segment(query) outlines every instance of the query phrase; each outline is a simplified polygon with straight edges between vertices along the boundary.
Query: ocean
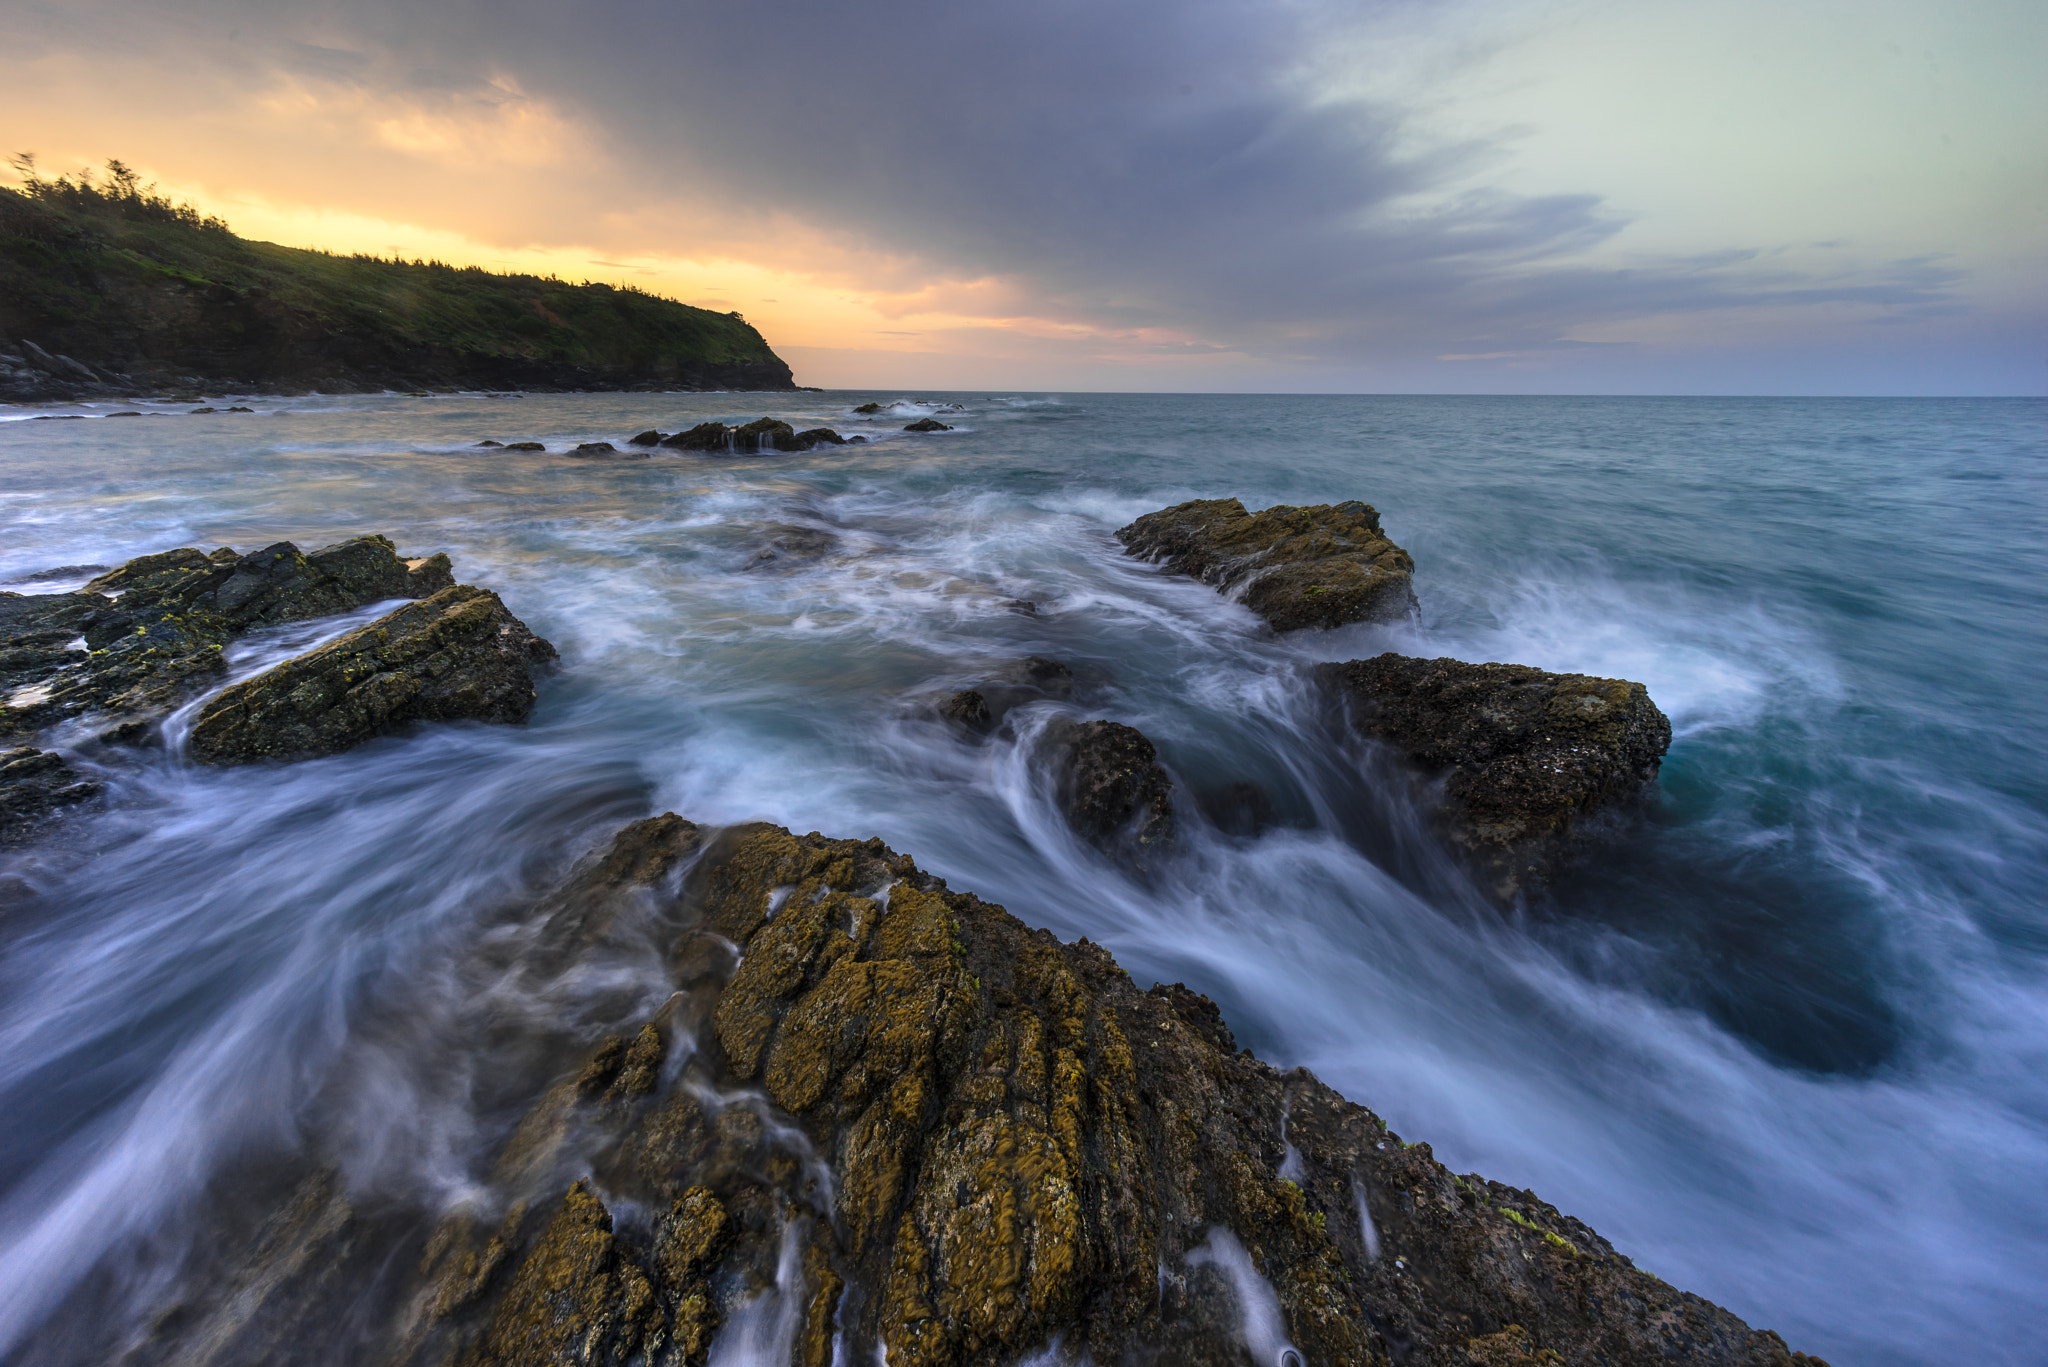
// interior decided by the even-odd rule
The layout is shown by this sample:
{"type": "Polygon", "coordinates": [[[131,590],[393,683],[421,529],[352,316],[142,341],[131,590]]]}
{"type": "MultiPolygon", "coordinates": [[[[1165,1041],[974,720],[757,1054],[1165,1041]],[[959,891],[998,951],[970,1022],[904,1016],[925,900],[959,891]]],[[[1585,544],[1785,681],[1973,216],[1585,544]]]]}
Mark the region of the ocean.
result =
{"type": "MultiPolygon", "coordinates": [[[[290,767],[200,770],[172,750],[79,752],[113,801],[0,865],[0,1359],[67,1361],[50,1315],[140,1327],[195,1261],[192,1210],[206,1184],[295,1148],[331,1155],[353,1191],[446,1206],[483,1181],[504,1120],[482,1040],[518,1019],[596,1040],[669,995],[654,950],[511,991],[484,950],[529,929],[508,914],[626,821],[654,812],[882,840],[1034,925],[1105,944],[1140,983],[1182,981],[1217,1000],[1240,1041],[1279,1066],[1305,1066],[1452,1166],[1536,1191],[1660,1276],[1842,1365],[2038,1361],[2048,1241],[2048,401],[1021,394],[982,392],[253,398],[254,413],[46,423],[0,409],[0,589],[41,571],[183,546],[315,545],[381,531],[409,555],[441,550],[562,652],[529,726],[442,725],[290,767]],[[1368,754],[1330,739],[1309,669],[1389,650],[1639,679],[1676,733],[1650,811],[1535,903],[1504,915],[1472,893],[1368,754]],[[1419,620],[1277,636],[1207,587],[1123,556],[1111,533],[1139,514],[1189,499],[1236,496],[1249,506],[1365,500],[1415,559],[1419,620]],[[1186,833],[1173,857],[1139,873],[1110,862],[1064,827],[1027,741],[1061,711],[1138,726],[1176,777],[1186,833]],[[567,458],[569,445],[764,415],[870,435],[869,444],[759,457],[567,458]],[[1031,654],[1070,664],[1081,694],[1019,713],[1018,739],[966,745],[930,720],[932,700],[1031,654]],[[1272,794],[1275,822],[1256,836],[1202,820],[1203,795],[1249,780],[1272,794]],[[481,439],[546,441],[546,454],[477,448],[481,439]],[[932,413],[955,431],[901,432],[932,413]]],[[[334,622],[276,629],[236,648],[240,675],[333,632],[334,622]]]]}

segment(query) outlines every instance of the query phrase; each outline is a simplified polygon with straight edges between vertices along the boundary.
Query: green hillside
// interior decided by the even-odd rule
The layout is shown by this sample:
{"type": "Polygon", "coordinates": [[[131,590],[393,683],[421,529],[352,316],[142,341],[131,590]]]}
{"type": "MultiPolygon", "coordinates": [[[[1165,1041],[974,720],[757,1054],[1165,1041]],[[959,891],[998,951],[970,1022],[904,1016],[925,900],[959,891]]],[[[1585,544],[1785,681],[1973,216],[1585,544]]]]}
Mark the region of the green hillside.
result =
{"type": "MultiPolygon", "coordinates": [[[[790,369],[738,314],[719,314],[633,290],[420,262],[337,255],[243,240],[221,223],[137,186],[126,169],[115,163],[112,183],[31,178],[24,193],[0,188],[0,354],[19,350],[17,372],[52,390],[90,388],[81,373],[38,360],[35,348],[99,371],[102,387],[198,387],[282,392],[436,388],[607,389],[792,389],[790,369]]],[[[1,397],[75,397],[76,393],[52,393],[1,397]]]]}

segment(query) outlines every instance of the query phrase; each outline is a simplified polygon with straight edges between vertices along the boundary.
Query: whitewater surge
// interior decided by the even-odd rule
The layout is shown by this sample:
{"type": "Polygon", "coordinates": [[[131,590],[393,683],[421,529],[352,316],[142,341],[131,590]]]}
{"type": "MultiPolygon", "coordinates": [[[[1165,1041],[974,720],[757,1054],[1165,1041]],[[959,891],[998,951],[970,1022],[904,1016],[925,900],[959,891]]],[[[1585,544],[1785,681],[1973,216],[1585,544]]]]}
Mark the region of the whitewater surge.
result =
{"type": "MultiPolygon", "coordinates": [[[[672,1003],[658,914],[616,926],[597,955],[563,962],[531,919],[540,892],[622,822],[655,811],[884,841],[1035,925],[1102,942],[1139,981],[1183,981],[1218,1000],[1239,1039],[1281,1066],[1304,1065],[1454,1166],[1537,1191],[1656,1273],[1839,1363],[2028,1362],[2048,1255],[2048,935],[2037,892],[2048,872],[2048,709],[2038,691],[2048,506],[2038,403],[917,396],[863,419],[858,395],[267,400],[239,425],[6,423],[0,580],[183,545],[319,544],[375,530],[415,553],[441,549],[563,653],[530,727],[440,726],[285,768],[200,770],[169,749],[123,752],[61,734],[113,801],[0,869],[0,1358],[91,1361],[84,1305],[132,1338],[213,1255],[198,1214],[224,1185],[321,1136],[357,1199],[487,1208],[489,1161],[552,1068],[672,1003]],[[1543,903],[1503,918],[1434,849],[1407,788],[1330,717],[1309,668],[1391,650],[1641,679],[1675,725],[1657,808],[1543,903]],[[1209,588],[1124,557],[1109,534],[1136,515],[1188,498],[1236,495],[1252,505],[1365,498],[1416,560],[1419,621],[1277,637],[1209,588]],[[1061,715],[1136,725],[1175,775],[1184,835],[1174,856],[1134,871],[1103,858],[1060,819],[1034,738],[1061,715]],[[762,414],[871,436],[870,445],[756,459],[566,460],[570,444],[762,414]],[[1031,654],[1072,665],[1076,697],[1025,704],[987,741],[964,742],[931,720],[931,702],[1031,654]],[[1202,813],[1241,782],[1270,794],[1274,820],[1257,831],[1202,813]],[[476,440],[532,437],[549,455],[477,452],[476,440]],[[902,423],[936,411],[957,431],[915,436],[902,423]]],[[[797,1307],[793,1222],[776,1279],[720,1335],[714,1363],[785,1357],[797,1307]]],[[[1205,1265],[1235,1288],[1247,1350],[1264,1363],[1293,1354],[1237,1241],[1219,1231],[1205,1265]]],[[[231,663],[238,678],[346,628],[341,618],[251,635],[231,663]]]]}

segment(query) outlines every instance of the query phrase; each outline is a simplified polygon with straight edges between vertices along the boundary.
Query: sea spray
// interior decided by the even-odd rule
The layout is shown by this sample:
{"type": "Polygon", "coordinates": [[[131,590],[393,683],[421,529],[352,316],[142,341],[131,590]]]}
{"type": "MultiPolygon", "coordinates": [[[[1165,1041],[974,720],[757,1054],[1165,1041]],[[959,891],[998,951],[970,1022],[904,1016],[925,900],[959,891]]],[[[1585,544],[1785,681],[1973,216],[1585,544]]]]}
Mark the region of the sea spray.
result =
{"type": "Polygon", "coordinates": [[[1265,1367],[1307,1367],[1300,1352],[1287,1339],[1285,1321],[1277,1294],[1257,1269],[1240,1241],[1223,1226],[1212,1227],[1204,1244],[1187,1256],[1186,1262],[1193,1268],[1213,1267],[1227,1280],[1237,1311],[1237,1332],[1255,1364],[1265,1367]]]}

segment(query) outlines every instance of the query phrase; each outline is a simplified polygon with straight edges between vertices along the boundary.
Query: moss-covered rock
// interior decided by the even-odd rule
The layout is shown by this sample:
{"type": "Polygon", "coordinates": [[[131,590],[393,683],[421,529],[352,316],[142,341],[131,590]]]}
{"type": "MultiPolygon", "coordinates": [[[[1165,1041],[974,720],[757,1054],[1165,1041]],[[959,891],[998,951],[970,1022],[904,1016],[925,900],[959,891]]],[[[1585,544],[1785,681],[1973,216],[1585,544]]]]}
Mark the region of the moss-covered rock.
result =
{"type": "Polygon", "coordinates": [[[1362,734],[1390,744],[1427,774],[1443,778],[1437,826],[1447,844],[1479,874],[1483,886],[1503,904],[1539,887],[1588,840],[1588,818],[1628,808],[1654,781],[1671,740],[1671,725],[1639,682],[1549,672],[1523,665],[1405,657],[1390,652],[1371,659],[1321,666],[1318,677],[1343,701],[1351,725],[1362,734]]]}
{"type": "Polygon", "coordinates": [[[1400,618],[1415,612],[1412,558],[1383,533],[1376,509],[1360,502],[1302,507],[1279,505],[1253,515],[1236,499],[1192,501],[1140,517],[1115,534],[1130,554],[1162,563],[1234,595],[1278,631],[1400,618]]]}
{"type": "MultiPolygon", "coordinates": [[[[1450,1170],[1302,1070],[1283,1073],[1240,1051],[1213,1003],[1177,984],[1142,991],[1094,944],[1066,944],[931,876],[884,846],[750,825],[710,834],[672,815],[636,823],[541,908],[542,941],[570,958],[632,924],[668,926],[678,997],[632,1040],[614,1037],[567,1066],[508,1141],[489,1182],[503,1219],[421,1212],[413,1227],[355,1234],[358,1260],[425,1243],[416,1270],[372,1296],[361,1283],[295,1282],[269,1322],[321,1325],[346,1306],[360,1359],[400,1363],[702,1363],[721,1325],[796,1367],[844,1361],[1006,1367],[1056,1341],[1093,1360],[1226,1367],[1273,1360],[1283,1342],[1316,1366],[1533,1367],[1540,1363],[1816,1366],[1772,1335],[1636,1269],[1593,1231],[1528,1193],[1450,1170]],[[1270,1302],[1271,1322],[1249,1326],[1244,1297],[1270,1302]]],[[[216,1364],[263,1361],[276,1336],[236,1338],[214,1328],[205,1341],[216,1364]]],[[[250,1244],[251,1262],[296,1265],[314,1261],[273,1239],[250,1244]]],[[[193,1349],[180,1326],[221,1322],[197,1313],[152,1345],[162,1359],[193,1349]]],[[[256,1276],[245,1272],[212,1298],[225,1307],[256,1276]]]]}
{"type": "Polygon", "coordinates": [[[452,567],[446,554],[402,560],[387,537],[358,536],[307,554],[285,541],[244,556],[224,547],[208,553],[189,547],[137,558],[91,581],[82,593],[51,595],[0,594],[0,683],[9,689],[0,700],[0,735],[28,733],[73,716],[101,712],[134,725],[167,711],[192,689],[226,667],[222,647],[248,630],[343,612],[388,599],[423,597],[453,584],[452,567]]]}
{"type": "Polygon", "coordinates": [[[524,722],[534,703],[533,667],[556,657],[552,646],[532,634],[492,592],[458,584],[395,611],[324,646],[223,691],[202,709],[189,737],[193,757],[208,764],[232,764],[326,754],[342,751],[409,722],[469,719],[506,723],[524,722]]]}

